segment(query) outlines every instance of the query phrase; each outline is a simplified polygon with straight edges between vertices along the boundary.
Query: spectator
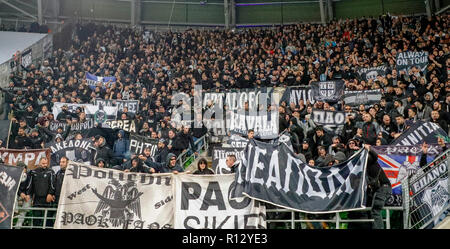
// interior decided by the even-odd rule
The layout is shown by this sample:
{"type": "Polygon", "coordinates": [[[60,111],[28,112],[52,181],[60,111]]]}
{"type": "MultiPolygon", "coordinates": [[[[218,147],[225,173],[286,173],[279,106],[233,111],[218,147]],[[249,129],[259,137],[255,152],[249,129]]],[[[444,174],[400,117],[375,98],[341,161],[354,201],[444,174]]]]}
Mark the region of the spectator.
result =
{"type": "Polygon", "coordinates": [[[125,132],[124,130],[120,130],[117,134],[117,140],[115,140],[113,148],[113,156],[114,162],[112,164],[117,165],[122,163],[124,159],[130,159],[129,150],[129,139],[125,139],[125,132]]]}
{"type": "MultiPolygon", "coordinates": [[[[54,181],[55,175],[52,169],[49,168],[49,164],[47,158],[41,158],[39,162],[38,168],[30,172],[30,180],[27,187],[26,193],[28,197],[32,199],[33,207],[51,207],[53,202],[55,201],[55,190],[54,181]]],[[[36,219],[33,219],[33,226],[38,227],[43,226],[43,219],[39,219],[37,218],[43,218],[44,211],[40,210],[33,211],[33,215],[36,219]]]]}
{"type": "Polygon", "coordinates": [[[198,161],[197,166],[197,170],[192,173],[195,175],[212,175],[215,173],[210,169],[208,168],[208,164],[206,160],[207,159],[202,158],[198,161]]]}
{"type": "Polygon", "coordinates": [[[167,157],[167,158],[166,162],[162,163],[153,162],[149,162],[148,166],[151,168],[149,172],[156,173],[177,173],[184,172],[184,169],[178,164],[177,163],[177,158],[175,154],[171,153],[169,153],[167,157]]]}

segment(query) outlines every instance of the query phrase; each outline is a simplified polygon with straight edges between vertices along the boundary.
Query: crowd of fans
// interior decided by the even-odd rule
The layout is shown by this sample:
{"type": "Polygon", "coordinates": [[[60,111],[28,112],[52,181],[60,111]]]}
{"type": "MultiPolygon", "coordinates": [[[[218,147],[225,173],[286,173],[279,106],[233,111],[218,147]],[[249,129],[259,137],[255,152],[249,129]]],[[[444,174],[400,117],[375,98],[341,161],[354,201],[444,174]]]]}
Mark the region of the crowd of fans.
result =
{"type": "MultiPolygon", "coordinates": [[[[197,128],[175,125],[170,121],[172,107],[171,98],[175,92],[183,92],[192,96],[195,85],[201,85],[204,91],[225,91],[232,89],[271,87],[308,86],[312,81],[343,79],[347,90],[382,89],[383,95],[380,103],[372,106],[362,105],[355,110],[346,104],[317,102],[313,105],[302,101],[298,105],[286,103],[280,104],[280,133],[285,131],[290,135],[295,153],[304,156],[309,165],[326,166],[343,161],[365,144],[372,145],[388,144],[406,130],[409,121],[423,120],[436,123],[448,133],[450,113],[449,46],[450,36],[448,32],[449,16],[409,17],[384,15],[377,18],[351,19],[334,21],[326,25],[300,24],[271,28],[227,30],[187,30],[183,32],[147,32],[93,24],[77,25],[69,50],[56,49],[41,65],[35,65],[12,72],[9,87],[3,89],[6,95],[7,110],[13,122],[8,147],[16,149],[33,148],[45,148],[49,143],[65,139],[67,134],[61,129],[52,134],[48,129],[51,122],[56,121],[71,123],[86,121],[86,114],[81,107],[74,113],[65,109],[55,118],[51,111],[54,103],[94,103],[95,99],[128,100],[139,100],[139,112],[132,114],[126,108],[118,115],[118,119],[134,119],[137,123],[139,135],[159,139],[158,150],[152,159],[149,149],[138,155],[130,155],[128,149],[129,140],[121,130],[112,144],[108,144],[103,136],[92,137],[97,150],[94,165],[128,171],[147,172],[164,172],[183,171],[182,165],[176,165],[176,157],[185,151],[195,152],[194,141],[209,133],[206,127],[197,128]],[[312,122],[310,115],[312,109],[339,110],[357,113],[347,117],[342,133],[334,134],[312,122]],[[424,72],[416,68],[405,71],[396,70],[396,54],[404,51],[428,51],[429,64],[424,72]],[[389,68],[386,76],[367,81],[357,78],[357,69],[385,65],[389,68]],[[97,86],[92,91],[85,78],[86,72],[100,76],[114,76],[118,79],[108,87],[97,86]]],[[[41,202],[45,205],[56,202],[54,197],[47,198],[46,194],[55,195],[56,184],[52,183],[41,202]]],[[[30,176],[23,193],[29,194],[34,190],[30,176]]],[[[202,159],[199,170],[204,171],[206,162],[202,159]]]]}

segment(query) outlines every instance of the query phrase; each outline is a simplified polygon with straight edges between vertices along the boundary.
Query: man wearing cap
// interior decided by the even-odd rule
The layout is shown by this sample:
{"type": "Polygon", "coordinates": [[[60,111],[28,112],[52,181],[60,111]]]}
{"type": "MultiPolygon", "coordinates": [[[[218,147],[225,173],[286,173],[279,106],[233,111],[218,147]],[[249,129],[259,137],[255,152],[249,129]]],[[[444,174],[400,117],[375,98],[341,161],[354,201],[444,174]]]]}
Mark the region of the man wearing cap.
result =
{"type": "Polygon", "coordinates": [[[307,162],[312,159],[313,159],[313,154],[310,146],[309,145],[309,141],[306,139],[304,139],[301,146],[299,153],[304,155],[307,162]]]}

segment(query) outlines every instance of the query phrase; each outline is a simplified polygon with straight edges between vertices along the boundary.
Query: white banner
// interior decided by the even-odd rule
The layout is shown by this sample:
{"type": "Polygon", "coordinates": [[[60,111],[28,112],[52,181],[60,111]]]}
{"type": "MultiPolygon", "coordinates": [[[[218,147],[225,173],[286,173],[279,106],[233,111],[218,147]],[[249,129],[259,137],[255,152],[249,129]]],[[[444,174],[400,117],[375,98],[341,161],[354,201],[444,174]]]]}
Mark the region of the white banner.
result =
{"type": "Polygon", "coordinates": [[[175,229],[266,229],[266,209],[263,203],[249,199],[247,197],[230,200],[229,195],[234,187],[235,174],[223,175],[200,175],[179,174],[174,175],[175,185],[175,229]]]}
{"type": "Polygon", "coordinates": [[[64,179],[55,224],[55,229],[164,229],[173,228],[173,214],[174,208],[172,184],[172,174],[157,174],[127,173],[120,171],[81,164],[70,161],[64,179]]]}

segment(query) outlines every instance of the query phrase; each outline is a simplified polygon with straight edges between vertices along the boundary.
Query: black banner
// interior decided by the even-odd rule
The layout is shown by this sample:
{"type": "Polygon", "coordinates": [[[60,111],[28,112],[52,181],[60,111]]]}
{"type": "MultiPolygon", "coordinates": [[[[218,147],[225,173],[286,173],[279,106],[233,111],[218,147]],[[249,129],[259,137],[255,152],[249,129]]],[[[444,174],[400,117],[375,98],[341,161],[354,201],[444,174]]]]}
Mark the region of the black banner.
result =
{"type": "Polygon", "coordinates": [[[346,113],[341,111],[329,111],[317,109],[313,109],[312,115],[312,119],[316,124],[323,125],[329,125],[333,126],[344,125],[345,121],[346,113]]]}
{"type": "Polygon", "coordinates": [[[143,153],[145,148],[150,147],[151,149],[151,156],[154,156],[157,149],[158,140],[154,139],[152,139],[142,136],[134,134],[130,134],[130,145],[129,150],[131,154],[135,154],[137,155],[143,153]]]}
{"type": "Polygon", "coordinates": [[[385,65],[380,65],[382,66],[367,68],[361,68],[357,70],[357,72],[359,75],[360,80],[366,80],[364,81],[372,80],[376,80],[378,76],[380,76],[385,77],[387,73],[388,69],[389,68],[385,65]]]}
{"type": "Polygon", "coordinates": [[[313,213],[331,213],[341,211],[359,210],[365,208],[367,183],[366,176],[366,169],[368,154],[367,150],[360,150],[345,162],[329,167],[316,168],[304,163],[283,143],[276,145],[251,140],[244,151],[244,157],[235,177],[236,186],[231,195],[235,198],[245,196],[282,207],[302,212],[313,213]]]}
{"type": "Polygon", "coordinates": [[[229,138],[225,143],[225,144],[230,146],[233,148],[245,148],[248,142],[248,139],[245,137],[240,136],[235,134],[232,134],[229,138]]]}
{"type": "Polygon", "coordinates": [[[421,72],[425,71],[428,64],[428,52],[424,51],[416,52],[410,51],[406,51],[408,52],[403,52],[398,54],[396,60],[396,67],[398,71],[408,70],[413,67],[417,67],[421,72]]]}
{"type": "Polygon", "coordinates": [[[70,160],[76,162],[83,163],[87,163],[89,166],[92,162],[92,157],[95,150],[94,146],[91,140],[87,139],[80,140],[74,140],[64,141],[57,143],[52,143],[47,145],[51,150],[51,166],[58,166],[61,157],[66,156],[70,160]]]}
{"type": "Polygon", "coordinates": [[[337,80],[335,81],[328,81],[312,82],[311,85],[313,96],[313,98],[317,101],[331,102],[335,102],[339,101],[344,93],[345,85],[343,80],[337,80]]]}
{"type": "Polygon", "coordinates": [[[230,168],[226,165],[226,159],[228,155],[234,155],[236,156],[236,160],[240,161],[242,159],[243,155],[244,148],[230,148],[218,146],[217,146],[213,148],[212,164],[212,168],[216,175],[217,174],[230,174],[231,172],[230,168]]]}
{"type": "Polygon", "coordinates": [[[378,90],[373,90],[353,91],[345,91],[344,100],[345,104],[352,106],[357,106],[362,104],[367,105],[372,105],[380,102],[382,95],[382,94],[381,90],[377,89],[378,90]]]}
{"type": "Polygon", "coordinates": [[[12,229],[12,224],[13,212],[17,194],[18,188],[20,184],[23,168],[21,167],[12,166],[0,164],[0,229],[12,229]]]}
{"type": "Polygon", "coordinates": [[[113,129],[118,129],[126,131],[126,132],[135,133],[137,132],[136,124],[134,119],[132,120],[108,120],[103,123],[102,126],[105,127],[113,129]]]}
{"type": "Polygon", "coordinates": [[[4,146],[6,147],[7,140],[10,134],[11,120],[0,120],[0,139],[2,139],[4,141],[2,146],[4,146]]]}
{"type": "Polygon", "coordinates": [[[273,112],[259,112],[257,113],[231,112],[229,117],[227,115],[227,119],[229,118],[229,131],[232,133],[247,136],[248,130],[253,129],[255,138],[266,139],[273,139],[278,137],[279,131],[279,114],[277,110],[273,112]]]}
{"type": "Polygon", "coordinates": [[[300,102],[302,99],[306,106],[308,100],[311,104],[315,103],[313,96],[311,87],[307,86],[308,87],[303,87],[297,86],[299,87],[288,87],[284,92],[281,98],[280,103],[284,101],[287,105],[288,106],[292,103],[296,104],[294,105],[299,105],[300,102]]]}
{"type": "Polygon", "coordinates": [[[440,137],[444,138],[445,141],[447,137],[447,132],[442,129],[438,124],[431,122],[427,122],[417,121],[411,125],[408,129],[401,134],[401,135],[391,142],[391,145],[413,145],[422,144],[424,141],[428,144],[437,144],[437,138],[440,137]]]}
{"type": "Polygon", "coordinates": [[[126,107],[128,108],[128,112],[131,113],[135,114],[136,113],[139,111],[139,101],[137,100],[112,100],[96,99],[94,103],[95,105],[99,105],[100,104],[103,106],[117,106],[119,112],[123,111],[123,108],[126,107]]]}

